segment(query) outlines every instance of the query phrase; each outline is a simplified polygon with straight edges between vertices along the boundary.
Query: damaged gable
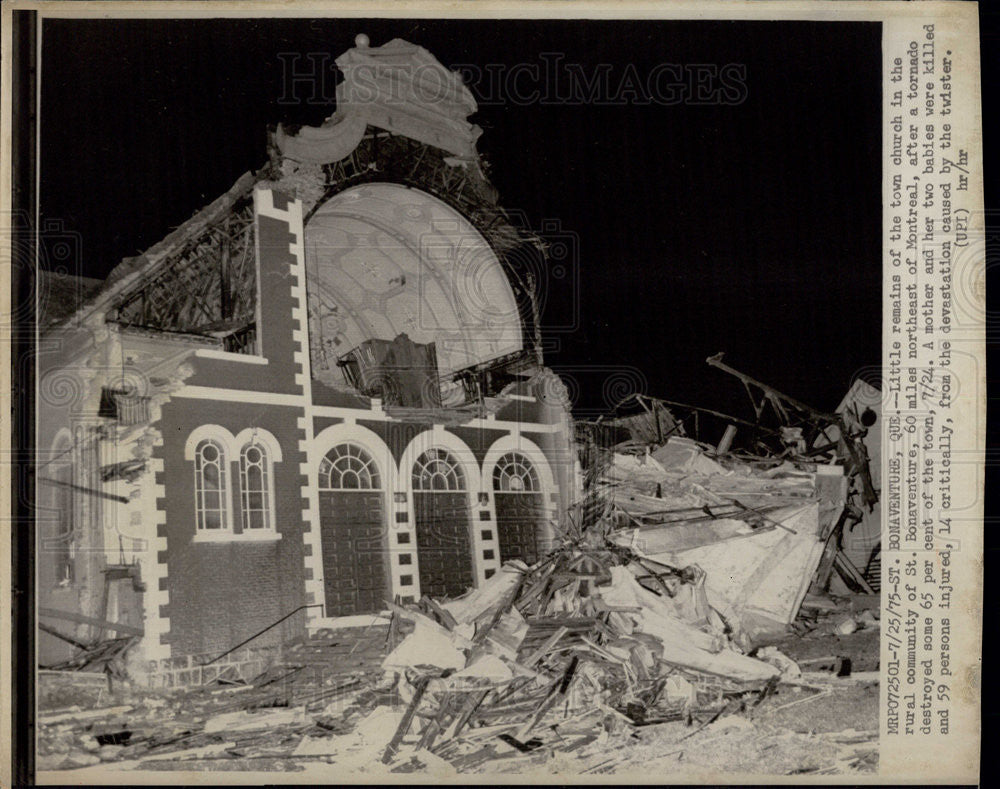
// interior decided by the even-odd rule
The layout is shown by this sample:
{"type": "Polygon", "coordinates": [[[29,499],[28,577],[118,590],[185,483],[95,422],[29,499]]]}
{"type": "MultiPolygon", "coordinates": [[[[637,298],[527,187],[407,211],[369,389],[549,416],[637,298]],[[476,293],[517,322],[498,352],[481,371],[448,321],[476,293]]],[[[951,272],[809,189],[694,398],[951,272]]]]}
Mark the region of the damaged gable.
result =
{"type": "MultiPolygon", "coordinates": [[[[194,335],[217,341],[224,350],[240,353],[255,353],[257,295],[258,290],[254,230],[254,215],[251,195],[252,179],[244,177],[225,195],[138,259],[122,265],[142,269],[142,275],[132,286],[119,288],[106,317],[123,328],[136,328],[194,335]]],[[[114,282],[117,277],[113,271],[109,281],[114,282]]],[[[122,281],[128,275],[121,271],[122,281]]]]}
{"type": "Polygon", "coordinates": [[[420,346],[433,343],[445,402],[495,395],[485,369],[507,369],[516,375],[541,362],[538,316],[532,269],[543,261],[544,245],[531,233],[513,222],[500,206],[475,145],[481,130],[466,119],[478,108],[458,75],[449,71],[422,48],[397,39],[379,47],[371,47],[366,36],[358,36],[355,46],[336,59],[345,79],[338,87],[336,112],[320,126],[275,130],[270,180],[265,184],[304,201],[312,371],[326,386],[342,385],[344,364],[358,365],[368,343],[391,343],[404,334],[420,346]]]}

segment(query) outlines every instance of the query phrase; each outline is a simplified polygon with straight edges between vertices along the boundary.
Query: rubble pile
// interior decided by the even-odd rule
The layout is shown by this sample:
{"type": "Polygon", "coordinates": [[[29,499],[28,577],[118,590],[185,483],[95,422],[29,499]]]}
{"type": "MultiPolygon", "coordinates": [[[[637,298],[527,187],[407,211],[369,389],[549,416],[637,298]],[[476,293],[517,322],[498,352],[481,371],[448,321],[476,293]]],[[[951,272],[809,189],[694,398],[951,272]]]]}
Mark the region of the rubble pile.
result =
{"type": "MultiPolygon", "coordinates": [[[[664,757],[664,737],[670,736],[668,753],[702,753],[703,742],[724,735],[758,751],[771,741],[789,763],[825,771],[835,757],[869,769],[875,732],[855,732],[845,742],[837,731],[799,734],[751,722],[766,711],[788,718],[810,702],[834,699],[875,681],[873,677],[844,678],[851,666],[835,656],[790,659],[782,649],[766,646],[746,655],[706,601],[704,573],[693,567],[677,569],[607,542],[607,535],[591,529],[575,534],[533,568],[513,561],[481,587],[455,600],[423,599],[409,606],[393,605],[390,623],[352,632],[324,631],[289,648],[284,659],[248,683],[225,674],[197,689],[155,692],[121,689],[108,707],[50,710],[40,716],[40,769],[66,769],[112,763],[119,769],[221,769],[238,763],[271,770],[300,770],[316,761],[362,772],[433,772],[440,774],[520,770],[569,758],[575,771],[601,773],[630,760],[664,757]]],[[[825,598],[808,598],[808,609],[816,632],[833,632],[846,617],[825,598]]],[[[864,630],[872,612],[859,606],[853,620],[864,630]]]]}
{"type": "Polygon", "coordinates": [[[249,682],[223,674],[201,688],[160,696],[138,695],[133,703],[94,711],[58,711],[41,717],[40,762],[51,770],[114,761],[124,767],[161,768],[251,760],[266,769],[297,769],[316,760],[357,772],[508,772],[541,765],[588,774],[676,758],[717,767],[723,736],[734,769],[796,773],[874,770],[877,762],[878,599],[837,547],[837,535],[860,490],[860,466],[847,464],[837,446],[829,454],[804,452],[798,433],[787,436],[788,451],[764,456],[719,449],[676,434],[679,426],[664,408],[652,432],[649,418],[627,421],[633,441],[582,444],[585,497],[558,527],[552,549],[534,566],[511,560],[489,579],[459,598],[387,603],[390,621],[358,631],[323,631],[286,648],[282,661],[249,682]],[[826,581],[835,568],[847,581],[857,575],[858,595],[830,597],[826,581]]]}
{"type": "Polygon", "coordinates": [[[705,603],[703,577],[695,568],[680,570],[640,557],[628,549],[600,546],[585,533],[579,540],[565,544],[532,569],[512,561],[484,586],[457,600],[394,608],[395,616],[413,623],[414,630],[388,655],[383,665],[398,672],[403,698],[409,698],[408,708],[382,758],[387,762],[396,759],[402,743],[413,734],[416,752],[426,749],[462,768],[514,751],[527,753],[546,745],[549,750],[573,751],[597,740],[599,731],[715,715],[733,698],[766,693],[782,672],[773,664],[744,655],[726,636],[726,628],[705,603]]]}
{"type": "Polygon", "coordinates": [[[737,705],[768,693],[781,671],[776,665],[744,655],[730,643],[704,603],[700,576],[637,557],[628,549],[597,547],[586,536],[557,550],[533,568],[514,561],[477,590],[453,601],[423,600],[409,607],[394,605],[390,627],[371,628],[367,637],[336,638],[336,630],[292,648],[287,658],[246,685],[223,677],[181,695],[143,696],[139,702],[85,712],[73,709],[42,715],[41,763],[49,769],[87,766],[104,760],[156,768],[175,762],[237,759],[334,759],[364,765],[378,762],[394,770],[444,761],[454,770],[473,770],[489,761],[521,754],[573,753],[625,731],[670,721],[707,723],[737,705]]]}
{"type": "MultiPolygon", "coordinates": [[[[270,759],[289,757],[306,734],[326,736],[349,731],[360,710],[366,712],[378,705],[374,698],[390,699],[387,693],[378,698],[370,689],[377,684],[386,648],[387,626],[377,626],[340,632],[325,629],[288,647],[284,658],[247,682],[228,669],[204,685],[177,691],[157,691],[119,683],[89,709],[79,705],[43,711],[39,716],[38,769],[69,769],[113,761],[123,767],[157,768],[177,762],[242,759],[270,759]]],[[[81,685],[98,673],[63,674],[71,682],[77,676],[81,685]]]]}
{"type": "Polygon", "coordinates": [[[614,451],[597,479],[598,493],[613,505],[616,529],[608,537],[612,543],[630,548],[642,556],[674,566],[696,566],[704,573],[707,603],[722,617],[738,641],[747,649],[766,636],[785,632],[794,620],[820,564],[828,541],[847,503],[848,481],[841,466],[814,462],[807,463],[781,458],[749,458],[723,454],[713,458],[694,440],[674,436],[652,451],[647,447],[629,452],[614,451]]]}

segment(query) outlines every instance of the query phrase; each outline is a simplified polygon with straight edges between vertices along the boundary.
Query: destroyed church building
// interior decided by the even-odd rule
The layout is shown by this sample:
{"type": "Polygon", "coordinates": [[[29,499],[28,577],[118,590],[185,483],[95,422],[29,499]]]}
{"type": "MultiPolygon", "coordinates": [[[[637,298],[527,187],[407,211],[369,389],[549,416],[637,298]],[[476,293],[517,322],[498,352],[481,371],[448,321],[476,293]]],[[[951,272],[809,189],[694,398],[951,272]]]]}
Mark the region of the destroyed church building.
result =
{"type": "MultiPolygon", "coordinates": [[[[574,500],[578,477],[565,386],[543,363],[531,266],[544,264],[544,244],[501,209],[476,149],[475,101],[460,79],[419,47],[397,39],[374,48],[363,35],[336,62],[343,74],[334,114],[319,127],[274,130],[269,161],[140,256],[123,260],[103,282],[41,272],[39,290],[41,325],[37,448],[39,663],[52,666],[84,641],[133,638],[129,668],[174,682],[198,681],[183,673],[245,643],[262,652],[320,628],[368,625],[389,601],[454,596],[486,582],[509,559],[535,563],[552,544],[554,518],[574,500]]],[[[226,660],[254,659],[250,648],[232,652],[226,660]]]]}

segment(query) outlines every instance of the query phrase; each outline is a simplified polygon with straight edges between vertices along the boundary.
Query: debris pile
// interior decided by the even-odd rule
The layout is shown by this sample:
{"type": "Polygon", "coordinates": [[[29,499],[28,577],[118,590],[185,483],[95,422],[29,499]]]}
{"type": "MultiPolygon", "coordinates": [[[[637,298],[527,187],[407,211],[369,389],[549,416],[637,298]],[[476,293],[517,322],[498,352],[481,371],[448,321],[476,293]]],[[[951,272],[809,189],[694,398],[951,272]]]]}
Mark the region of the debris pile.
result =
{"type": "MultiPolygon", "coordinates": [[[[792,769],[825,770],[838,758],[850,769],[870,769],[875,734],[867,730],[841,744],[834,729],[800,733],[755,723],[754,716],[800,714],[808,702],[827,703],[864,690],[835,655],[792,660],[782,648],[764,647],[746,655],[721,617],[707,603],[705,573],[696,567],[676,568],[607,541],[616,532],[590,528],[564,536],[562,546],[532,568],[513,561],[482,586],[455,600],[423,599],[409,606],[393,605],[390,623],[361,629],[323,631],[286,649],[285,659],[247,683],[224,674],[198,689],[121,694],[94,710],[51,710],[40,716],[40,769],[67,769],[113,762],[118,769],[219,769],[238,763],[268,770],[299,770],[318,761],[346,770],[372,773],[426,771],[442,774],[519,770],[568,757],[576,771],[600,773],[656,755],[687,753],[689,759],[706,750],[703,741],[723,735],[758,751],[771,741],[792,769]]],[[[828,630],[845,617],[823,598],[808,598],[818,632],[828,630]]],[[[860,623],[872,616],[863,607],[854,617],[860,623]]]]}
{"type": "MultiPolygon", "coordinates": [[[[839,531],[872,491],[863,452],[846,430],[830,442],[815,413],[811,429],[785,425],[770,436],[783,450],[732,451],[733,430],[715,447],[683,435],[683,420],[659,403],[642,414],[624,417],[579,432],[585,497],[558,527],[554,548],[534,566],[510,560],[493,576],[460,598],[387,603],[391,621],[362,629],[322,631],[287,647],[282,660],[249,682],[223,673],[201,688],[90,712],[58,711],[41,718],[42,765],[65,768],[110,760],[147,769],[249,758],[267,769],[297,769],[317,759],[350,771],[456,773],[505,771],[548,763],[585,773],[680,759],[718,767],[719,738],[725,736],[735,769],[798,773],[869,772],[877,767],[878,599],[837,545],[839,531]],[[856,593],[846,597],[828,595],[827,580],[835,569],[856,593]]],[[[79,655],[72,667],[93,667],[127,645],[121,638],[79,655]]]]}
{"type": "Polygon", "coordinates": [[[734,699],[763,698],[782,674],[781,663],[748,657],[732,640],[726,624],[707,603],[703,573],[696,567],[678,568],[641,556],[631,549],[608,544],[598,530],[580,530],[533,568],[513,561],[480,588],[455,601],[439,602],[425,598],[413,607],[393,606],[394,617],[412,623],[413,631],[385,658],[384,667],[398,672],[401,694],[409,704],[381,758],[386,764],[398,760],[405,742],[418,754],[427,751],[461,769],[516,753],[529,753],[544,746],[548,752],[572,752],[598,740],[599,734],[677,720],[713,719],[734,699]]]}
{"type": "Polygon", "coordinates": [[[675,436],[653,451],[614,452],[596,479],[598,491],[613,507],[615,530],[608,537],[612,543],[632,549],[637,554],[675,567],[697,566],[704,574],[707,603],[725,620],[737,640],[747,649],[764,637],[785,631],[794,620],[823,557],[825,545],[844,508],[849,484],[840,466],[770,458],[710,457],[694,440],[675,436]]]}
{"type": "Polygon", "coordinates": [[[124,680],[127,676],[125,665],[126,653],[139,641],[139,637],[134,635],[118,638],[100,640],[92,644],[78,644],[78,649],[72,657],[65,661],[49,666],[51,670],[60,671],[103,672],[110,678],[124,680]]]}
{"type": "MultiPolygon", "coordinates": [[[[343,734],[375,707],[393,701],[390,692],[375,693],[386,648],[387,626],[323,631],[288,646],[285,657],[248,682],[234,675],[234,670],[224,671],[206,685],[175,691],[156,691],[119,684],[105,697],[103,693],[91,710],[78,705],[43,711],[39,717],[39,769],[49,770],[91,766],[101,762],[115,762],[121,767],[162,768],[177,762],[215,762],[234,759],[269,760],[268,768],[275,768],[274,760],[290,757],[304,737],[343,734]]],[[[66,680],[100,675],[64,673],[66,680]]]]}
{"type": "Polygon", "coordinates": [[[333,630],[290,648],[285,660],[246,684],[221,676],[202,688],[91,712],[63,711],[42,716],[42,763],[51,770],[113,761],[153,768],[176,762],[236,759],[327,759],[360,767],[380,762],[386,770],[405,771],[442,763],[459,772],[523,754],[579,753],[639,728],[674,721],[703,725],[773,691],[787,659],[749,657],[730,641],[723,624],[705,602],[703,575],[694,568],[679,570],[606,543],[582,530],[533,568],[512,561],[484,585],[453,601],[426,599],[409,606],[392,605],[391,624],[340,637],[333,630]]]}

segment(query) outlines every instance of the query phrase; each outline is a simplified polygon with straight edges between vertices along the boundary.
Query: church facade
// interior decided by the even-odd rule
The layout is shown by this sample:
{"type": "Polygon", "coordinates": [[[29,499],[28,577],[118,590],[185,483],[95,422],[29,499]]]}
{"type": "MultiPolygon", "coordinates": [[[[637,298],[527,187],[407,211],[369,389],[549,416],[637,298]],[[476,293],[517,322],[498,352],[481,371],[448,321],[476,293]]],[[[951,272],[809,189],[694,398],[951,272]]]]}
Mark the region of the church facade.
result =
{"type": "Polygon", "coordinates": [[[502,210],[476,149],[475,102],[461,81],[421,48],[399,40],[374,48],[361,36],[341,58],[336,112],[318,128],[274,129],[268,166],[240,178],[233,188],[142,255],[124,261],[100,284],[49,275],[42,280],[37,481],[40,664],[52,664],[71,651],[70,642],[134,635],[138,668],[154,677],[170,671],[177,681],[204,679],[190,671],[250,639],[245,648],[266,650],[318,628],[364,626],[378,620],[390,601],[459,595],[487,580],[507,560],[538,561],[554,538],[560,515],[575,497],[578,476],[565,386],[543,363],[535,285],[545,243],[502,210]]]}

